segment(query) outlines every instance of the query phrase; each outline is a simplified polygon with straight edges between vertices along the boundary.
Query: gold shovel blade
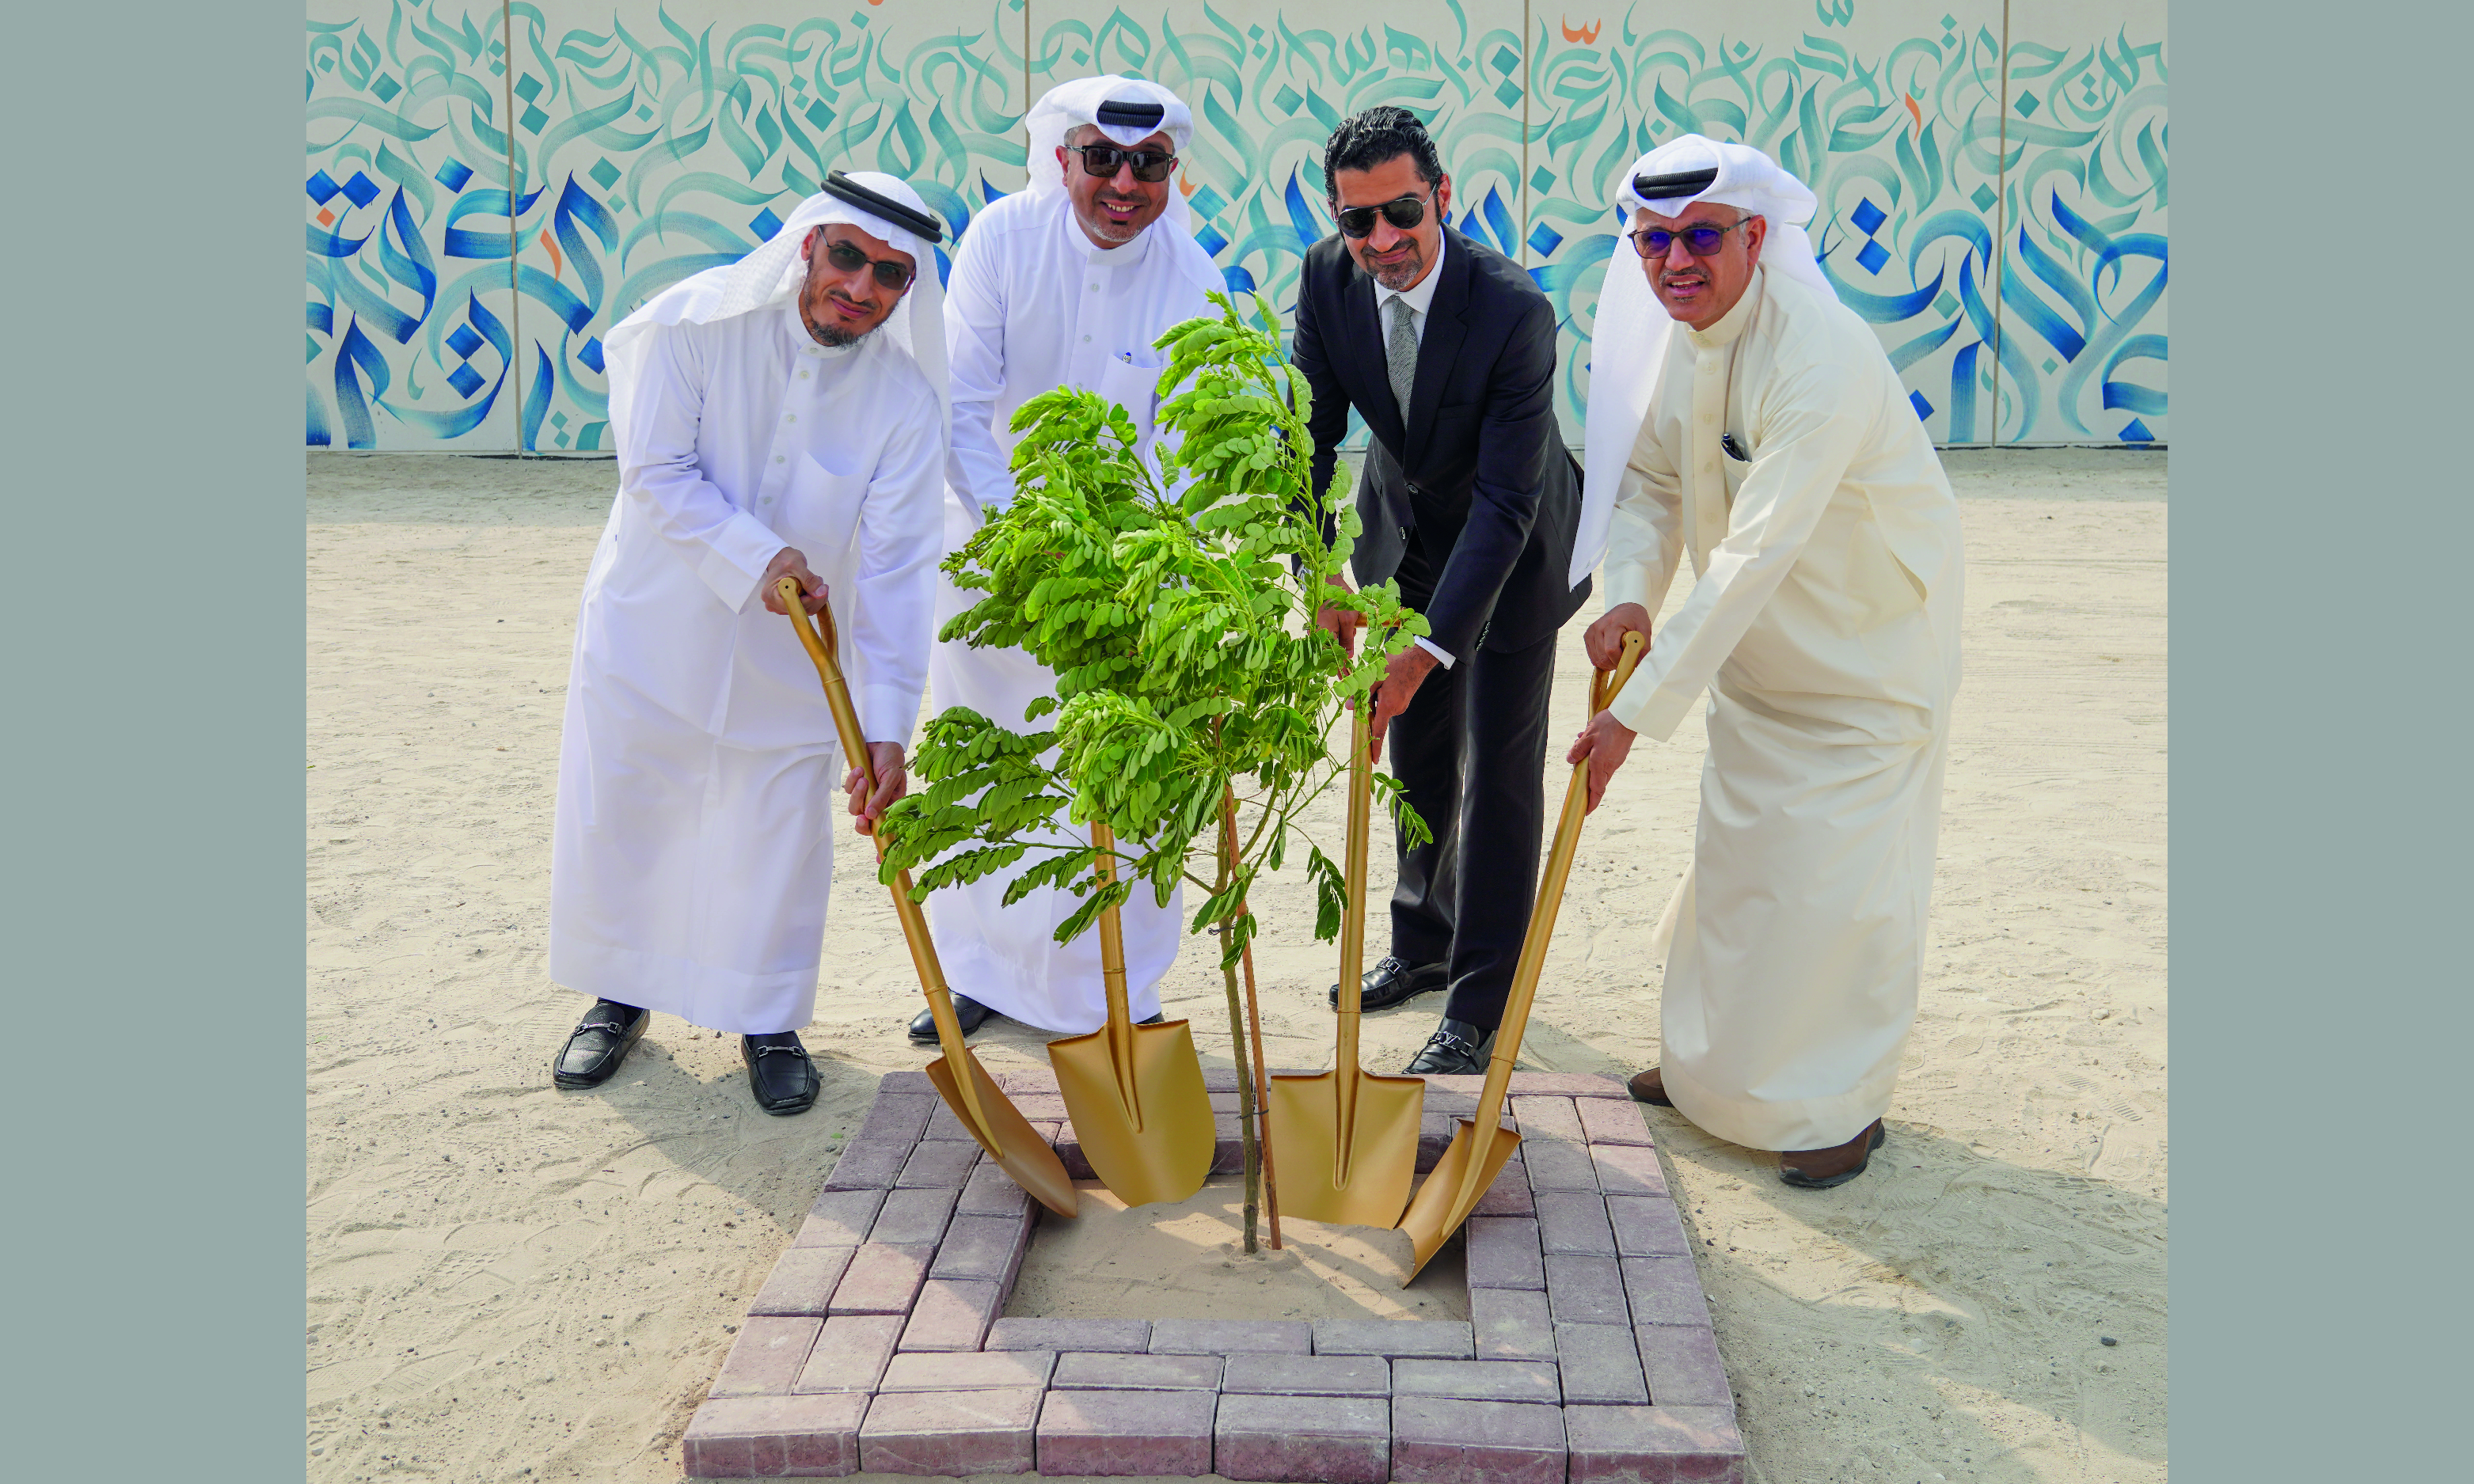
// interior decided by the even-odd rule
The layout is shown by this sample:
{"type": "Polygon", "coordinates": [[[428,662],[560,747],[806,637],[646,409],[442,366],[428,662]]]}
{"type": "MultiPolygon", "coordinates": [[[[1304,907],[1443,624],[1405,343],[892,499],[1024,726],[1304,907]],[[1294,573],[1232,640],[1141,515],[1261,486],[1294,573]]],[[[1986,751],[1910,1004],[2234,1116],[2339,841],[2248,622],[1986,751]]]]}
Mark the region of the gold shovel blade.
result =
{"type": "Polygon", "coordinates": [[[1408,1277],[1412,1280],[1462,1226],[1481,1197],[1498,1176],[1521,1139],[1516,1131],[1496,1127],[1493,1139],[1481,1145],[1474,1121],[1459,1119],[1454,1138],[1409,1206],[1398,1226],[1413,1238],[1414,1259],[1408,1277]],[[1475,1180],[1469,1179],[1471,1160],[1479,1161],[1475,1180]]]}
{"type": "Polygon", "coordinates": [[[1379,1076],[1346,1066],[1327,1073],[1276,1075],[1271,1079],[1269,1133],[1274,1166],[1284,1172],[1280,1195],[1285,1216],[1326,1223],[1390,1229],[1399,1223],[1413,1182],[1425,1083],[1423,1079],[1379,1076]],[[1356,1079],[1353,1113],[1345,1122],[1339,1110],[1342,1077],[1356,1079]]]}
{"type": "Polygon", "coordinates": [[[958,1086],[952,1058],[941,1056],[927,1065],[925,1073],[992,1161],[1043,1206],[1061,1216],[1072,1217],[1078,1213],[1078,1192],[1052,1146],[1029,1122],[966,1047],[960,1055],[987,1127],[979,1127],[958,1086]]]}
{"type": "Polygon", "coordinates": [[[1096,1176],[1128,1206],[1182,1201],[1200,1189],[1211,1171],[1217,1145],[1214,1117],[1187,1020],[1130,1026],[1131,1065],[1120,1069],[1110,1046],[1110,1027],[1051,1042],[1048,1050],[1076,1137],[1096,1176]]]}

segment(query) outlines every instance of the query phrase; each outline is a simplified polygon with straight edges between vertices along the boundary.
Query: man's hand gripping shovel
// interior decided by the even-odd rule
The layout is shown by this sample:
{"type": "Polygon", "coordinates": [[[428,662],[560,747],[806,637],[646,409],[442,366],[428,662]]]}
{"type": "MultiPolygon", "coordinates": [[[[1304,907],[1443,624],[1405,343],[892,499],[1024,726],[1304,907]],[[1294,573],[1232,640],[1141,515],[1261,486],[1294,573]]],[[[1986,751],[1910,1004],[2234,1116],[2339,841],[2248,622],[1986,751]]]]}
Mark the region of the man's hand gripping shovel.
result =
{"type": "MultiPolygon", "coordinates": [[[[936,1028],[942,1056],[927,1065],[926,1073],[954,1113],[993,1161],[1044,1207],[1066,1218],[1078,1214],[1078,1193],[1055,1153],[1003,1092],[966,1046],[922,910],[911,898],[911,879],[905,870],[897,874],[892,889],[894,905],[936,1028]]],[[[872,793],[876,782],[866,743],[837,659],[837,641],[830,603],[814,615],[824,630],[821,637],[807,617],[799,583],[787,577],[776,586],[798,636],[819,674],[844,754],[862,774],[872,793]]]]}
{"type": "MultiPolygon", "coordinates": [[[[1473,1120],[1461,1120],[1452,1141],[1412,1201],[1399,1226],[1412,1236],[1415,1258],[1403,1284],[1414,1278],[1462,1225],[1521,1140],[1518,1133],[1499,1127],[1501,1113],[1587,810],[1589,759],[1575,765],[1473,1120]]],[[[1593,675],[1589,715],[1593,716],[1613,702],[1636,668],[1645,644],[1639,633],[1627,633],[1616,669],[1593,675]]]]}

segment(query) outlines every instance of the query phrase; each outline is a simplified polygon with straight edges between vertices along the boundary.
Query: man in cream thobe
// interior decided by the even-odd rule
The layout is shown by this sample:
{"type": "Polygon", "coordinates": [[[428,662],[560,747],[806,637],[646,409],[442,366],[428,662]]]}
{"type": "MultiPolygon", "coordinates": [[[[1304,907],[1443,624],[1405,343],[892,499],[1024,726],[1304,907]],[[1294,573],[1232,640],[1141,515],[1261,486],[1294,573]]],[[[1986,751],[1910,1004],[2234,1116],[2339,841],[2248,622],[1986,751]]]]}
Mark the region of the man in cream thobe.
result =
{"type": "MultiPolygon", "coordinates": [[[[1225,282],[1192,234],[1184,200],[1173,180],[1174,156],[1192,134],[1191,112],[1166,87],[1108,75],[1059,85],[1028,115],[1032,180],[1027,190],[993,203],[973,221],[955,257],[947,314],[954,428],[945,508],[945,549],[954,551],[1012,496],[1010,417],[1028,399],[1061,386],[1091,390],[1127,408],[1148,444],[1157,400],[1153,390],[1167,359],[1152,343],[1176,323],[1215,312],[1205,297],[1225,282]]],[[[1096,932],[1060,946],[1053,932],[1080,902],[1072,893],[1044,885],[1011,907],[1002,901],[1015,871],[932,893],[926,906],[964,1030],[975,1029],[991,1011],[1055,1033],[1079,1034],[1099,1028],[1106,1013],[1096,932]]],[[[979,649],[940,640],[931,660],[931,689],[937,707],[964,706],[1009,730],[1023,730],[1027,706],[1055,693],[1054,675],[1020,650],[979,649]]],[[[1181,890],[1164,909],[1145,891],[1121,909],[1131,1013],[1138,1020],[1159,1017],[1159,986],[1182,939],[1181,890]]],[[[939,628],[979,599],[939,577],[936,619],[939,628]]],[[[913,1041],[933,1041],[934,1024],[924,1011],[910,1027],[913,1041]]]]}
{"type": "Polygon", "coordinates": [[[1814,198],[1756,150],[1686,135],[1652,152],[1634,166],[1634,241],[1618,244],[1597,323],[1582,563],[1604,539],[1606,611],[1588,634],[1593,662],[1611,664],[1628,630],[1644,634],[1687,555],[1696,582],[1613,707],[1593,717],[1568,759],[1591,758],[1591,807],[1637,732],[1666,740],[1706,689],[1709,742],[1693,863],[1670,911],[1660,1065],[1633,1080],[1636,1097],[1672,1106],[1708,1132],[1748,1147],[1780,1151],[1786,1184],[1824,1188],[1858,1175],[1875,1147],[1916,1005],[1953,696],[1959,680],[1960,533],[1954,498],[1921,422],[1871,328],[1826,287],[1802,228],[1814,198]]]}
{"type": "Polygon", "coordinates": [[[838,173],[769,241],[738,264],[708,270],[658,295],[607,337],[620,487],[583,589],[563,736],[552,863],[549,975],[597,998],[552,1066],[560,1087],[591,1087],[612,1076],[657,1009],[740,1038],[752,1089],[764,1112],[794,1114],[813,1103],[818,1079],[795,1033],[812,1019],[830,880],[837,783],[852,791],[850,810],[869,823],[903,791],[903,757],[926,678],[945,443],[933,236],[938,227],[915,193],[887,175],[838,173]],[[830,601],[839,629],[840,654],[879,783],[870,795],[843,768],[826,696],[773,588],[783,575],[800,581],[812,612],[830,601]]]}

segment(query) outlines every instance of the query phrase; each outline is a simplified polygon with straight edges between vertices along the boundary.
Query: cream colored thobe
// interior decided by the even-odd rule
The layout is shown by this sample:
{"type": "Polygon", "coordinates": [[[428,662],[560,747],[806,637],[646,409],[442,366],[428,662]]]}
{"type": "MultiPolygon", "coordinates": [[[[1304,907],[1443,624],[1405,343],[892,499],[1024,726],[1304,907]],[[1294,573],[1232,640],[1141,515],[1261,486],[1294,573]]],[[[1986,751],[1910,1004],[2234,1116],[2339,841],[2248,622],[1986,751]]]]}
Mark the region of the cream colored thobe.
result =
{"type": "MultiPolygon", "coordinates": [[[[1216,312],[1204,295],[1221,284],[1197,245],[1174,241],[1165,217],[1122,248],[1101,250],[1078,227],[1062,190],[1044,195],[1027,191],[997,202],[973,221],[956,255],[945,305],[954,428],[944,516],[946,549],[958,550],[991,514],[1012,499],[1010,418],[1031,397],[1063,386],[1092,390],[1128,409],[1148,446],[1153,435],[1154,387],[1168,357],[1151,342],[1179,321],[1216,312]]],[[[1106,1016],[1097,931],[1058,945],[1053,932],[1081,902],[1072,893],[1043,885],[1010,907],[1002,900],[1020,869],[932,893],[926,907],[952,988],[1013,1019],[1052,1031],[1076,1035],[1099,1028],[1106,1016]]],[[[1055,691],[1052,673],[1019,649],[978,649],[940,639],[931,658],[931,692],[937,708],[963,706],[1012,730],[1026,730],[1025,708],[1055,691]]],[[[1159,1012],[1159,987],[1184,937],[1181,887],[1164,909],[1148,890],[1139,890],[1121,911],[1131,1014],[1139,1020],[1159,1012]]],[[[936,627],[980,600],[939,574],[936,627]]]]}
{"type": "Polygon", "coordinates": [[[839,633],[838,655],[867,738],[909,742],[926,679],[945,442],[935,392],[884,330],[838,350],[815,345],[788,299],[728,321],[653,325],[613,376],[612,416],[621,485],[590,569],[579,610],[562,745],[552,865],[549,975],[562,985],[729,1033],[763,1034],[801,1029],[813,1017],[836,827],[846,821],[841,751],[817,675],[787,618],[764,610],[758,582],[776,552],[792,545],[827,586],[839,633]]]}
{"type": "Polygon", "coordinates": [[[1628,728],[1664,741],[1706,688],[1708,744],[1693,862],[1674,909],[1661,1005],[1661,1076],[1677,1108],[1706,1131],[1755,1149],[1805,1151],[1843,1144],[1884,1113],[1916,1008],[1958,655],[1962,549],[1955,500],[1924,428],[1870,326],[1835,300],[1784,275],[1758,270],[1743,300],[1707,333],[1679,326],[1615,503],[1605,578],[1607,607],[1637,602],[1655,615],[1686,553],[1697,580],[1612,711],[1628,728]],[[1730,433],[1748,461],[1723,448],[1730,433]]]}

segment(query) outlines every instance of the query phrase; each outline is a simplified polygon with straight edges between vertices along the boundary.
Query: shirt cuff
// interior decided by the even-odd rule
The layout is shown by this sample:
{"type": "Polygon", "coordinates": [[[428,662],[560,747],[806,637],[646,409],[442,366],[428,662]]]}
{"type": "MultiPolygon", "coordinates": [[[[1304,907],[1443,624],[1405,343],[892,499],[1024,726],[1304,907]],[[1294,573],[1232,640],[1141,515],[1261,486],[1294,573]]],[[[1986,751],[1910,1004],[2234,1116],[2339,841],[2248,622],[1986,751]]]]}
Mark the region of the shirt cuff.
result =
{"type": "Polygon", "coordinates": [[[1442,667],[1448,670],[1454,666],[1455,657],[1421,636],[1414,639],[1413,642],[1435,658],[1442,667]]]}
{"type": "Polygon", "coordinates": [[[1694,696],[1662,683],[1650,690],[1635,690],[1630,684],[1608,709],[1614,720],[1634,732],[1663,742],[1669,740],[1691,706],[1694,696]]]}
{"type": "Polygon", "coordinates": [[[698,575],[734,612],[745,610],[773,557],[788,544],[762,521],[742,511],[735,512],[709,542],[709,550],[697,567],[698,575]]]}
{"type": "Polygon", "coordinates": [[[1610,562],[1601,569],[1603,611],[1609,611],[1627,603],[1650,609],[1655,616],[1653,601],[1648,594],[1652,573],[1645,564],[1635,562],[1610,562]]]}
{"type": "Polygon", "coordinates": [[[854,697],[864,739],[871,744],[885,741],[898,742],[908,752],[916,724],[921,701],[920,693],[893,685],[868,685],[854,697]]]}

